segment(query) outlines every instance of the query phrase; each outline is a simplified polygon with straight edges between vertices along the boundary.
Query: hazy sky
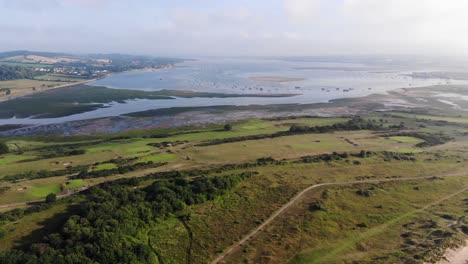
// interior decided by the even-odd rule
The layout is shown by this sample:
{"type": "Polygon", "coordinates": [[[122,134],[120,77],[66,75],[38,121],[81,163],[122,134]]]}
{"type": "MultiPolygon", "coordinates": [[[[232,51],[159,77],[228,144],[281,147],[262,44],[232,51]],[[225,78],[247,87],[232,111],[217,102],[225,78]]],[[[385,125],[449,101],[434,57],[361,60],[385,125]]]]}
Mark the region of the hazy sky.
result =
{"type": "Polygon", "coordinates": [[[408,54],[415,53],[468,54],[468,0],[462,0],[0,0],[0,50],[28,49],[33,50],[75,52],[113,52],[164,55],[308,55],[331,54],[408,54]]]}

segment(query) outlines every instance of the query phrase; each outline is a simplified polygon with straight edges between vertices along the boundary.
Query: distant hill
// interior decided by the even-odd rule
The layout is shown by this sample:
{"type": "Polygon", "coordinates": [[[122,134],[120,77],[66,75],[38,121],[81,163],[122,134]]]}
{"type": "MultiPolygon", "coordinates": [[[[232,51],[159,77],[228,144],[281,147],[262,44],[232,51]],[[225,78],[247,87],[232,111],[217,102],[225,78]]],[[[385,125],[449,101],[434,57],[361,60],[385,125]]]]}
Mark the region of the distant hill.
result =
{"type": "Polygon", "coordinates": [[[67,56],[71,56],[73,55],[63,53],[45,52],[41,52],[22,50],[18,50],[14,51],[0,52],[0,59],[3,59],[11,57],[21,56],[36,55],[34,56],[50,57],[67,56]]]}
{"type": "Polygon", "coordinates": [[[94,64],[94,63],[120,65],[124,64],[161,65],[175,63],[183,61],[183,59],[173,58],[165,57],[167,58],[142,55],[132,55],[116,53],[106,54],[74,54],[50,52],[43,52],[23,50],[0,52],[0,62],[15,63],[38,64],[58,64],[65,65],[70,64],[75,66],[79,63],[94,64]]]}

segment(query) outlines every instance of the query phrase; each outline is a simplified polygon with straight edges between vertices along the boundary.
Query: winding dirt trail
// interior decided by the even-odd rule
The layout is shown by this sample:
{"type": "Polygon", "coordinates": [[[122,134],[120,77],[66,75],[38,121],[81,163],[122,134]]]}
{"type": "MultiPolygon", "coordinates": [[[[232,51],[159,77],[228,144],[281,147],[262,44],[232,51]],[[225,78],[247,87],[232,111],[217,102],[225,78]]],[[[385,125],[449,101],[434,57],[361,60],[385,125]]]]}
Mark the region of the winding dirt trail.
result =
{"type": "Polygon", "coordinates": [[[287,203],[275,212],[266,220],[261,224],[236,243],[227,249],[215,259],[210,264],[215,264],[219,263],[228,255],[234,251],[239,248],[246,242],[252,238],[257,234],[265,227],[277,218],[281,214],[289,208],[296,202],[305,194],[311,190],[326,186],[331,186],[348,185],[366,183],[378,183],[399,181],[418,180],[429,179],[437,177],[440,178],[454,177],[458,177],[467,176],[467,173],[462,173],[458,174],[452,174],[437,176],[430,176],[408,177],[400,178],[384,179],[380,179],[359,181],[336,182],[316,184],[308,187],[297,194],[287,203]]]}

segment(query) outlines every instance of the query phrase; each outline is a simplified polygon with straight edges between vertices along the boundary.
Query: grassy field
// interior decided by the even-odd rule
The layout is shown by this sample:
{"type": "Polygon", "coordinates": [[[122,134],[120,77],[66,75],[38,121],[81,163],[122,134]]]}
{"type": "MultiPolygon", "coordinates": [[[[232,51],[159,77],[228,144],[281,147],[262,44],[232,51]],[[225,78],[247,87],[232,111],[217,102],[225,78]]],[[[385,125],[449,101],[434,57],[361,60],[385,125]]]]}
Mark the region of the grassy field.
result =
{"type": "Polygon", "coordinates": [[[45,75],[38,76],[34,78],[36,80],[47,81],[51,81],[70,82],[75,82],[87,80],[84,78],[70,77],[70,76],[55,74],[47,74],[45,75]]]}
{"type": "Polygon", "coordinates": [[[389,139],[395,141],[399,143],[408,143],[417,144],[425,141],[414,137],[402,136],[392,136],[394,137],[389,137],[389,139]]]}
{"type": "MultiPolygon", "coordinates": [[[[213,259],[216,253],[220,253],[227,246],[238,240],[270,215],[296,193],[309,185],[324,182],[330,182],[356,180],[362,180],[367,177],[384,178],[391,176],[400,176],[435,175],[459,170],[464,168],[457,164],[455,160],[445,162],[438,165],[433,165],[428,162],[413,163],[409,162],[392,162],[382,164],[379,160],[371,160],[359,166],[344,167],[342,163],[325,165],[324,164],[267,167],[259,170],[260,175],[254,179],[250,179],[235,192],[216,201],[193,209],[190,225],[194,233],[194,257],[197,263],[203,263],[209,259],[213,259]],[[219,230],[215,232],[204,232],[208,228],[219,230]]],[[[322,227],[317,230],[327,236],[329,231],[326,227],[322,227]]],[[[233,256],[226,263],[234,263],[241,258],[233,256]]],[[[401,204],[391,210],[398,212],[405,204],[401,204]]],[[[287,226],[285,232],[294,230],[294,226],[287,226]]],[[[251,262],[257,263],[258,260],[250,259],[251,262]]],[[[350,209],[349,214],[356,213],[350,209]]],[[[277,235],[276,238],[280,239],[282,235],[277,235]]],[[[255,244],[261,247],[261,242],[255,244]]],[[[298,237],[298,244],[302,240],[298,237]]],[[[253,253],[258,249],[252,249],[253,253]]],[[[366,202],[361,204],[365,206],[366,202]]]]}
{"type": "Polygon", "coordinates": [[[86,185],[86,182],[84,180],[80,179],[77,179],[68,181],[64,184],[63,185],[63,190],[74,190],[81,187],[86,185]]]}
{"type": "Polygon", "coordinates": [[[18,80],[4,81],[0,81],[0,89],[3,88],[10,88],[11,90],[11,95],[19,95],[26,92],[32,92],[34,87],[35,88],[37,92],[38,91],[46,90],[51,87],[59,85],[64,84],[63,82],[53,82],[40,80],[24,79],[20,79],[18,80]]]}
{"type": "Polygon", "coordinates": [[[462,203],[467,194],[468,177],[430,181],[414,181],[408,182],[333,188],[308,194],[293,208],[278,219],[275,223],[246,245],[244,250],[231,256],[230,260],[243,259],[247,261],[260,262],[267,260],[296,263],[343,263],[347,261],[363,263],[407,263],[424,259],[431,261],[432,255],[426,255],[424,244],[435,247],[441,237],[433,235],[437,230],[452,231],[455,238],[463,233],[450,227],[453,222],[447,215],[456,219],[464,215],[462,203]],[[423,230],[416,228],[417,223],[436,222],[433,228],[423,230]],[[411,247],[410,241],[404,239],[407,232],[411,232],[415,237],[411,243],[421,243],[421,247],[411,247]],[[358,195],[357,191],[364,189],[372,189],[373,196],[369,197],[358,195]],[[321,210],[310,206],[320,202],[321,210]],[[455,196],[442,200],[452,194],[459,192],[455,196]],[[408,251],[416,255],[407,257],[408,251]]]}
{"type": "MultiPolygon", "coordinates": [[[[213,200],[184,208],[190,216],[186,221],[187,227],[175,215],[143,225],[136,239],[145,240],[162,263],[185,263],[189,256],[191,263],[206,263],[260,224],[298,192],[311,185],[328,182],[357,181],[368,179],[386,179],[403,177],[468,173],[464,164],[468,158],[468,136],[453,130],[454,126],[442,126],[427,120],[422,128],[418,117],[390,115],[387,124],[405,123],[405,130],[388,133],[370,130],[358,130],[300,134],[203,146],[199,144],[212,140],[271,134],[282,131],[288,131],[291,125],[322,126],[347,122],[350,118],[317,118],[305,117],[276,120],[251,119],[232,123],[232,130],[224,131],[223,124],[187,128],[132,131],[118,134],[68,138],[32,137],[6,138],[11,153],[0,155],[0,177],[19,173],[62,170],[70,166],[82,166],[90,172],[115,169],[120,166],[142,162],[168,162],[164,167],[142,169],[104,177],[71,180],[68,174],[54,177],[13,181],[1,180],[0,205],[23,202],[40,199],[51,193],[58,194],[116,179],[136,177],[159,171],[215,168],[227,164],[256,163],[259,158],[271,157],[282,162],[246,167],[241,166],[225,171],[208,173],[207,177],[244,172],[257,172],[255,176],[246,179],[229,192],[213,200]],[[446,143],[422,148],[415,145],[425,142],[419,138],[398,134],[423,131],[433,133],[443,132],[454,138],[446,143]],[[334,153],[354,153],[343,158],[306,163],[300,157],[334,153]],[[375,152],[365,157],[358,156],[361,150],[375,152]],[[84,151],[83,155],[64,155],[75,150],[84,151]]],[[[398,262],[405,258],[421,254],[401,236],[408,228],[415,234],[414,243],[425,243],[435,257],[441,252],[432,233],[451,223],[443,215],[449,215],[455,219],[463,214],[461,200],[467,196],[465,192],[439,203],[435,202],[468,185],[467,177],[455,177],[442,180],[426,180],[323,188],[309,193],[296,205],[275,221],[256,237],[226,259],[226,263],[271,263],[275,262],[312,263],[343,263],[347,260],[372,263],[398,262]],[[437,222],[437,228],[426,230],[418,224],[428,220],[437,222]],[[318,201],[323,208],[310,210],[311,205],[318,201]],[[369,197],[357,194],[365,190],[369,197]],[[419,210],[429,205],[426,210],[419,210]]],[[[6,221],[0,224],[3,236],[0,240],[1,250],[20,244],[40,240],[41,236],[54,228],[48,223],[60,223],[72,210],[68,203],[77,204],[82,194],[68,198],[38,213],[29,214],[14,223],[6,221]]],[[[381,114],[373,114],[370,118],[378,120],[388,118],[381,114]]],[[[153,179],[141,184],[146,186],[152,183],[153,179]]]]}

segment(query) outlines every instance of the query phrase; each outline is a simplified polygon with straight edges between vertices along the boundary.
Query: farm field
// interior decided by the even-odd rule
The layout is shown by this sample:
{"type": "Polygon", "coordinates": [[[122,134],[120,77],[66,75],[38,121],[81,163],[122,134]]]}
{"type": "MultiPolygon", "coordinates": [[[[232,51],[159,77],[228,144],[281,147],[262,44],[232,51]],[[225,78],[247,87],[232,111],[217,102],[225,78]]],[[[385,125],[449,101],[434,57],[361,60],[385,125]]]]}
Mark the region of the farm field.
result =
{"type": "Polygon", "coordinates": [[[180,128],[139,130],[107,135],[64,137],[43,136],[3,138],[9,153],[0,155],[0,241],[0,252],[9,256],[18,250],[28,252],[29,245],[44,242],[60,251],[65,245],[54,241],[49,234],[75,229],[73,212],[79,212],[80,217],[92,217],[83,211],[94,206],[105,206],[95,212],[105,211],[106,199],[123,199],[116,208],[107,213],[119,217],[125,215],[122,225],[129,228],[119,231],[126,243],[144,248],[147,261],[158,263],[207,263],[220,256],[223,263],[272,263],[276,261],[298,263],[342,263],[347,260],[369,263],[438,261],[447,248],[453,248],[466,238],[463,216],[466,209],[468,171],[464,165],[468,157],[468,136],[455,129],[464,127],[462,121],[442,128],[436,121],[425,120],[422,128],[420,118],[386,113],[374,113],[368,116],[335,118],[297,117],[266,119],[250,119],[224,124],[180,128]],[[147,205],[153,194],[171,189],[174,194],[185,188],[194,188],[207,181],[214,181],[191,198],[178,202],[172,199],[170,204],[160,203],[157,196],[147,205]],[[266,220],[301,191],[316,184],[327,184],[309,191],[240,246],[235,244],[266,220]],[[424,245],[426,252],[421,252],[415,245],[424,245]],[[229,183],[216,185],[227,178],[229,183]],[[235,245],[227,255],[221,254],[235,245]],[[135,230],[131,223],[139,223],[135,230]],[[424,228],[430,222],[431,228],[424,228]]]}
{"type": "Polygon", "coordinates": [[[38,76],[33,79],[37,80],[52,81],[67,82],[75,82],[87,80],[85,78],[69,77],[71,76],[56,74],[48,74],[44,75],[38,76]]]}
{"type": "Polygon", "coordinates": [[[1,99],[30,94],[42,91],[46,91],[61,85],[70,84],[70,81],[61,81],[55,80],[51,81],[35,79],[17,79],[19,80],[4,81],[0,81],[0,89],[3,89],[0,93],[0,99],[1,99]],[[9,94],[3,91],[4,90],[9,88],[9,94]]]}

